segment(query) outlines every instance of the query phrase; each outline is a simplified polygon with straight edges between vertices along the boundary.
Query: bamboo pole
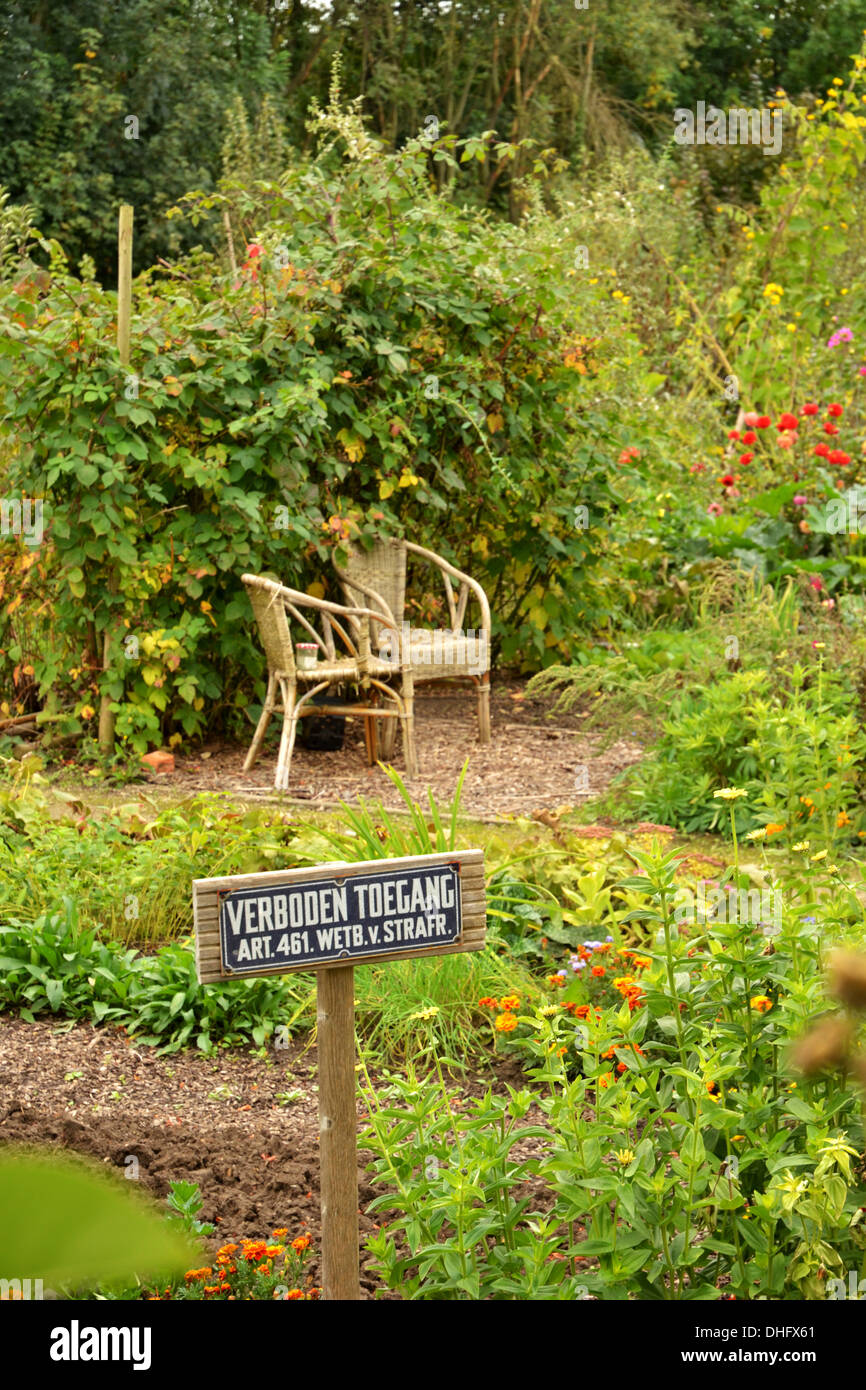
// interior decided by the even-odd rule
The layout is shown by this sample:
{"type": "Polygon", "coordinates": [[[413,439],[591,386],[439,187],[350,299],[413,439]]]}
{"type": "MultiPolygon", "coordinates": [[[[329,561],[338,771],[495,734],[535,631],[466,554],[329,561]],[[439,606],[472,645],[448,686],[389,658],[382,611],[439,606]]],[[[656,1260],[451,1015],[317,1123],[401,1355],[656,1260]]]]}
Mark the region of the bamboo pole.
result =
{"type": "MultiPolygon", "coordinates": [[[[117,313],[117,346],[119,359],[123,367],[128,367],[130,358],[131,307],[132,293],[132,252],[134,207],[124,204],[119,208],[118,231],[118,290],[117,313]]],[[[111,699],[107,693],[103,693],[100,704],[98,739],[100,748],[105,752],[111,752],[114,746],[115,730],[115,713],[110,709],[111,699]]],[[[104,673],[110,669],[111,659],[111,616],[110,611],[103,635],[102,668],[104,673]]],[[[109,595],[117,592],[117,577],[113,574],[108,579],[107,587],[109,595]]]]}
{"type": "Polygon", "coordinates": [[[320,1167],[323,1280],[323,1295],[326,1300],[356,1301],[360,1299],[357,1158],[355,1091],[354,997],[354,968],[349,965],[317,971],[317,1036],[319,1071],[320,1167]]]}
{"type": "Polygon", "coordinates": [[[118,352],[122,366],[128,366],[130,353],[130,333],[132,286],[132,251],[134,206],[120,205],[118,229],[118,295],[117,340],[118,352]]]}

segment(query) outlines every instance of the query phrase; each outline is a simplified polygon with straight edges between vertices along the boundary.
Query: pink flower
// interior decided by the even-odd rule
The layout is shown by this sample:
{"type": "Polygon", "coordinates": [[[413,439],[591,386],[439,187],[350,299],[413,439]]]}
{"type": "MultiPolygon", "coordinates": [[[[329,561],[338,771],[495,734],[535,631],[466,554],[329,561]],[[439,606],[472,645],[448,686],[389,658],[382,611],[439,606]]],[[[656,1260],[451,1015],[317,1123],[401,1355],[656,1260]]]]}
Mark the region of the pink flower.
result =
{"type": "Polygon", "coordinates": [[[827,343],[827,348],[833,348],[843,341],[849,342],[853,340],[853,331],[847,326],[834,331],[827,343]]]}
{"type": "Polygon", "coordinates": [[[814,591],[819,591],[823,589],[823,582],[819,575],[814,575],[809,582],[814,591]]]}
{"type": "Polygon", "coordinates": [[[822,605],[825,609],[832,610],[835,606],[835,600],[832,598],[828,598],[822,601],[822,605]]]}
{"type": "Polygon", "coordinates": [[[711,502],[707,508],[707,513],[711,516],[717,516],[722,514],[722,509],[721,505],[715,502],[711,502]]]}
{"type": "Polygon", "coordinates": [[[802,506],[806,504],[808,500],[806,496],[798,493],[793,498],[793,504],[796,506],[802,506]]]}
{"type": "Polygon", "coordinates": [[[707,465],[704,463],[699,462],[691,465],[690,470],[691,473],[699,473],[706,471],[707,465]]]}
{"type": "Polygon", "coordinates": [[[778,437],[777,442],[780,448],[787,449],[791,448],[795,442],[795,436],[791,434],[783,434],[778,437]]]}

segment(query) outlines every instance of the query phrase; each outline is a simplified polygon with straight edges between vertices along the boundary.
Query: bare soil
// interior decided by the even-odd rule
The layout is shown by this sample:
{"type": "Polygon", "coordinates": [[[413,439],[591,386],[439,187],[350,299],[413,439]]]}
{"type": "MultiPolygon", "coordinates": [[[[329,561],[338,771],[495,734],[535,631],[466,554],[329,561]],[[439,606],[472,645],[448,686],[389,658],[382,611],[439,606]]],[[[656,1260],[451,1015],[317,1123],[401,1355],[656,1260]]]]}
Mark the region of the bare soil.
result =
{"type": "MultiPolygon", "coordinates": [[[[315,1046],[276,1051],[267,1059],[232,1048],[210,1059],[192,1051],[161,1057],[151,1047],[135,1045],[122,1030],[38,1021],[32,1024],[7,1016],[0,1019],[0,1144],[31,1144],[70,1150],[135,1178],[158,1199],[166,1198],[171,1180],[196,1181],[205,1202],[199,1218],[217,1226],[212,1247],[245,1237],[264,1238],[275,1228],[287,1227],[291,1237],[310,1232],[317,1258],[309,1267],[314,1283],[322,1282],[318,1258],[320,1243],[319,1136],[315,1046]]],[[[365,1209],[377,1193],[362,1165],[366,1155],[359,1153],[358,1181],[362,1295],[394,1297],[378,1281],[363,1245],[384,1215],[368,1216],[365,1209]]],[[[522,1073],[516,1063],[506,1060],[490,1071],[467,1079],[457,1087],[468,1097],[481,1094],[489,1086],[519,1085],[522,1073]]],[[[537,1207],[545,1207],[543,1192],[539,1189],[537,1207]]],[[[359,1102],[359,1126],[366,1118],[359,1102]]],[[[539,1122],[533,1111],[526,1122],[539,1122]]]]}

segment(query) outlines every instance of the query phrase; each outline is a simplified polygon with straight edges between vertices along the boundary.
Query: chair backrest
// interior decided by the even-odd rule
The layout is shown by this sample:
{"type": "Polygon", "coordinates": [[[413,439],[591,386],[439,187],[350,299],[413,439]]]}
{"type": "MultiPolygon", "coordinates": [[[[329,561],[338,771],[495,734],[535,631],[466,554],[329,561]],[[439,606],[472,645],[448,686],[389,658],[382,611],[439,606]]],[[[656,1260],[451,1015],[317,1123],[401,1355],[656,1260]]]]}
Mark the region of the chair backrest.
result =
{"type": "Polygon", "coordinates": [[[295,669],[294,654],[284,599],[280,591],[281,586],[273,581],[259,576],[244,576],[244,582],[258,626],[269,669],[293,676],[295,669]]]}
{"type": "MultiPolygon", "coordinates": [[[[376,541],[370,550],[354,547],[350,548],[348,561],[344,571],[348,580],[343,585],[349,604],[377,609],[381,606],[371,595],[353,587],[352,580],[356,581],[368,591],[372,590],[386,604],[391,616],[400,628],[403,621],[407,574],[407,553],[404,543],[396,538],[376,541]]],[[[375,652],[383,640],[391,641],[394,630],[380,626],[370,619],[372,630],[370,637],[371,649],[375,652]]]]}

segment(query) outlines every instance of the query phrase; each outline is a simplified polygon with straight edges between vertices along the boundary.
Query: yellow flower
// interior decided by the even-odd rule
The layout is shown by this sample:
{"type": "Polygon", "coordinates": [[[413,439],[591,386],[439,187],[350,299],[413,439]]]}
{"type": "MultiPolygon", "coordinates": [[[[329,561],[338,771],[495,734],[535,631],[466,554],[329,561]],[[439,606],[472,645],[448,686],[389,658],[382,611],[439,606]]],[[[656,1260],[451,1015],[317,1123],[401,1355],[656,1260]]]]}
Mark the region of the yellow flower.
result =
{"type": "Polygon", "coordinates": [[[438,1006],[430,1006],[409,1016],[410,1020],[424,1020],[432,1018],[439,1014],[440,1010],[438,1006]]]}
{"type": "Polygon", "coordinates": [[[714,798],[719,799],[723,799],[727,801],[732,801],[738,799],[747,795],[746,790],[733,788],[722,788],[714,792],[714,798]]]}
{"type": "Polygon", "coordinates": [[[621,1149],[616,1152],[616,1156],[619,1163],[624,1167],[628,1166],[634,1159],[635,1155],[631,1149],[621,1149]]]}
{"type": "Polygon", "coordinates": [[[750,1001],[750,1007],[755,1011],[761,1013],[765,1013],[772,1008],[772,1001],[765,995],[754,996],[750,1001]]]}
{"type": "Polygon", "coordinates": [[[745,838],[748,840],[753,841],[764,839],[767,835],[767,831],[766,827],[760,827],[748,833],[745,838]]]}
{"type": "Polygon", "coordinates": [[[561,1011],[562,1005],[550,1004],[542,1007],[539,1011],[542,1017],[550,1017],[554,1016],[561,1011]]]}
{"type": "Polygon", "coordinates": [[[810,857],[812,858],[810,862],[816,863],[822,860],[827,857],[828,850],[823,850],[810,857]]]}
{"type": "Polygon", "coordinates": [[[810,841],[804,840],[793,845],[793,852],[806,852],[810,847],[810,841]]]}

